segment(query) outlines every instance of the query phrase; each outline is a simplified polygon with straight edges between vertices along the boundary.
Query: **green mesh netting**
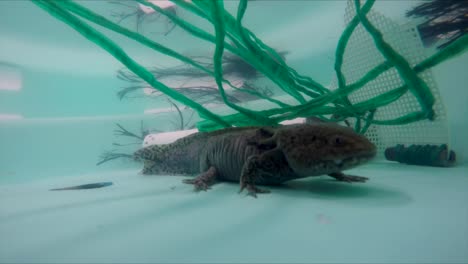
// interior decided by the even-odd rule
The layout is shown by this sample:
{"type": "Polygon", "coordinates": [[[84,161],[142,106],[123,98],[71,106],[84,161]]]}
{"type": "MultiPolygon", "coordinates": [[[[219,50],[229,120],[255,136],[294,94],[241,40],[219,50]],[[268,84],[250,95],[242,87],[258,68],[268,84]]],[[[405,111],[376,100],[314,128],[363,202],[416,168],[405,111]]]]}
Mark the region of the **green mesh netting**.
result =
{"type": "Polygon", "coordinates": [[[348,24],[340,37],[336,50],[335,68],[338,89],[331,91],[311,78],[301,75],[287,65],[281,56],[273,49],[264,43],[251,31],[241,24],[248,6],[248,0],[239,0],[236,18],[226,11],[222,0],[214,1],[197,1],[171,0],[178,6],[196,15],[212,24],[216,34],[211,34],[177,16],[173,13],[144,0],[135,0],[135,2],[151,8],[165,16],[182,29],[196,37],[216,45],[213,57],[214,70],[209,69],[193,60],[138,33],[125,28],[90,10],[71,0],[32,0],[32,2],[53,16],[67,24],[88,39],[104,49],[151,86],[173,99],[195,110],[204,120],[197,124],[198,130],[205,131],[232,126],[261,125],[276,125],[282,121],[302,117],[331,115],[332,122],[355,117],[355,129],[362,134],[372,125],[401,125],[427,119],[432,120],[436,117],[433,108],[435,99],[427,85],[418,74],[446,60],[465,52],[468,46],[468,35],[461,37],[443,49],[413,67],[409,64],[407,60],[385,41],[382,34],[366,17],[376,0],[368,0],[361,6],[360,0],[354,0],[356,15],[348,24]],[[85,22],[89,21],[134,40],[149,48],[179,60],[214,77],[224,104],[234,110],[235,114],[219,116],[203,106],[157,80],[151,72],[133,59],[117,44],[85,22]],[[273,103],[278,106],[265,110],[257,111],[243,107],[229,100],[224,89],[223,84],[238,89],[223,77],[222,57],[225,49],[246,61],[274,83],[283,91],[296,101],[295,106],[272,98],[260,97],[273,103]],[[386,60],[369,71],[362,78],[348,85],[342,71],[343,55],[351,35],[360,23],[371,36],[375,45],[386,60]],[[357,91],[386,71],[394,68],[404,82],[402,86],[361,102],[353,104],[348,98],[350,94],[357,91]],[[416,97],[421,110],[406,113],[394,119],[380,120],[374,119],[375,113],[382,107],[388,105],[408,93],[416,97]]]}

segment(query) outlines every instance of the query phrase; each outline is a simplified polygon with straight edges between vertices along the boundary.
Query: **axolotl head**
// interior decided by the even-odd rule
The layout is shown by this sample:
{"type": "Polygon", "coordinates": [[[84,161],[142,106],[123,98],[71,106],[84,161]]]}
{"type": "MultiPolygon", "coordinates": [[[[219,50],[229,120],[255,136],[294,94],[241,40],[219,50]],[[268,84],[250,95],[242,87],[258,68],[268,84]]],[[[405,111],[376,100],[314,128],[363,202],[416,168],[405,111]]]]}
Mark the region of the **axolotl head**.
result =
{"type": "Polygon", "coordinates": [[[305,124],[285,126],[277,128],[271,131],[271,136],[263,141],[267,144],[273,144],[273,147],[281,150],[290,168],[298,175],[302,177],[313,176],[338,172],[355,167],[368,161],[376,155],[376,146],[365,137],[355,132],[350,128],[331,123],[316,123],[312,124],[305,124]]]}

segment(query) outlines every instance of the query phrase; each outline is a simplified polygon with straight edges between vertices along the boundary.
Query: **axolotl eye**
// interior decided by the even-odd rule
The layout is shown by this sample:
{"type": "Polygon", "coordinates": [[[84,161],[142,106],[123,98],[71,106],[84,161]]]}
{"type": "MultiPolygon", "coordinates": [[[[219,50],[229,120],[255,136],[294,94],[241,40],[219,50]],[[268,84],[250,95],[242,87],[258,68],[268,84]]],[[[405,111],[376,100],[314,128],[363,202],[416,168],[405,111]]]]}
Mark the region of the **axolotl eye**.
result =
{"type": "Polygon", "coordinates": [[[331,143],[335,145],[336,146],[341,146],[345,143],[343,138],[339,136],[335,136],[331,141],[331,143]]]}

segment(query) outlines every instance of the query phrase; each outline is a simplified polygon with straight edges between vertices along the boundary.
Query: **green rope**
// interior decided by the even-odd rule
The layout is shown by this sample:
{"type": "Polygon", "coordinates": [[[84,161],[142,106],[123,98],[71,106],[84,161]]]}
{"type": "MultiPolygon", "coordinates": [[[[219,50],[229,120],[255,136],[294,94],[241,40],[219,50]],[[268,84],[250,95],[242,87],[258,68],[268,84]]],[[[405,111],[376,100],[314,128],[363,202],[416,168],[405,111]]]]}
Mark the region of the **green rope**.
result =
{"type": "Polygon", "coordinates": [[[427,113],[422,111],[418,111],[420,112],[414,112],[404,115],[404,116],[393,119],[385,120],[375,120],[371,121],[372,124],[381,125],[403,125],[427,119],[427,113]]]}
{"type": "Polygon", "coordinates": [[[454,57],[468,50],[468,34],[466,34],[455,41],[446,47],[442,50],[415,66],[414,70],[417,72],[421,72],[425,70],[435,66],[440,63],[446,60],[454,57]]]}
{"type": "Polygon", "coordinates": [[[260,40],[254,33],[242,25],[248,6],[248,0],[239,0],[236,18],[226,11],[222,0],[212,1],[199,1],[171,0],[179,7],[205,20],[214,26],[215,31],[214,35],[184,20],[173,13],[145,0],[135,0],[135,2],[151,8],[165,16],[182,29],[196,37],[216,45],[213,60],[214,70],[209,69],[193,60],[138,33],[127,29],[86,8],[71,0],[32,0],[32,2],[50,14],[73,28],[82,35],[105,50],[122,63],[131,71],[150,85],[173,99],[194,109],[205,120],[198,123],[197,127],[202,131],[217,129],[230,126],[263,125],[275,125],[282,121],[299,117],[320,116],[327,120],[326,115],[338,116],[340,121],[349,118],[356,118],[356,132],[365,133],[371,125],[402,125],[427,119],[434,120],[433,104],[435,100],[430,90],[424,81],[416,75],[468,50],[468,35],[463,36],[412,68],[405,58],[392,48],[384,39],[381,32],[367,19],[366,15],[371,9],[376,0],[368,0],[361,8],[359,0],[355,0],[356,16],[352,19],[343,32],[336,47],[334,68],[337,76],[338,89],[331,91],[309,77],[303,76],[288,66],[282,57],[273,49],[260,40]],[[221,96],[225,104],[237,112],[221,117],[155,79],[154,75],[131,58],[114,42],[81,20],[75,15],[136,41],[156,51],[176,59],[214,77],[221,96]],[[297,101],[299,105],[291,105],[263,95],[257,91],[235,87],[227,80],[223,79],[222,58],[224,49],[239,57],[268,78],[287,94],[297,101]],[[370,35],[377,48],[386,59],[352,84],[346,84],[346,78],[342,71],[345,50],[352,34],[360,23],[370,35]],[[347,96],[359,90],[391,68],[395,68],[405,84],[404,85],[358,103],[352,104],[347,96]],[[416,98],[422,110],[387,120],[375,120],[374,115],[379,108],[398,101],[406,92],[411,92],[416,98]],[[224,90],[223,83],[235,89],[274,103],[280,107],[256,111],[240,106],[229,101],[224,90]]]}
{"type": "Polygon", "coordinates": [[[374,110],[370,111],[369,115],[368,116],[365,120],[366,123],[365,124],[363,128],[359,131],[357,131],[361,134],[365,134],[372,123],[372,121],[373,121],[376,110],[375,108],[374,110]]]}
{"type": "MultiPolygon", "coordinates": [[[[264,63],[260,57],[260,54],[252,53],[245,49],[243,44],[240,40],[241,38],[235,28],[233,21],[235,19],[222,9],[222,19],[227,25],[228,30],[225,31],[237,48],[236,50],[230,45],[225,44],[226,48],[246,61],[256,68],[260,72],[266,76],[275,83],[284,91],[301,103],[305,101],[299,92],[293,89],[277,75],[272,72],[269,67],[270,63],[264,63]]],[[[210,10],[211,6],[210,5],[211,1],[193,1],[193,5],[183,1],[174,1],[185,9],[201,17],[206,19],[213,24],[217,23],[214,19],[201,11],[203,10],[210,10]],[[198,8],[192,7],[194,5],[200,6],[198,8]]],[[[144,0],[136,0],[141,2],[144,0]]],[[[151,4],[147,6],[155,6],[151,4]]],[[[169,15],[168,18],[173,19],[169,15]]],[[[215,41],[209,41],[215,43],[215,41]]]]}
{"type": "MultiPolygon", "coordinates": [[[[155,42],[136,32],[131,31],[118,25],[86,8],[68,0],[63,0],[61,1],[56,1],[55,3],[82,17],[99,25],[119,33],[144,45],[168,56],[175,58],[196,68],[212,76],[214,75],[214,72],[210,70],[189,58],[186,57],[160,44],[155,42]]],[[[251,94],[265,100],[267,100],[280,106],[281,108],[288,105],[277,100],[264,96],[257,92],[252,90],[244,89],[239,88],[233,85],[227,80],[223,79],[222,81],[227,84],[232,88],[242,92],[251,94]]]]}
{"type": "Polygon", "coordinates": [[[221,14],[220,10],[224,9],[223,2],[219,1],[212,1],[212,11],[216,35],[216,47],[214,55],[214,59],[215,79],[222,98],[225,104],[243,114],[247,117],[257,122],[262,125],[278,125],[272,121],[268,118],[258,114],[254,111],[249,110],[239,106],[229,101],[226,96],[223,86],[222,81],[222,59],[224,48],[224,39],[225,35],[224,26],[222,19],[220,15],[221,14]]]}
{"type": "Polygon", "coordinates": [[[361,111],[369,111],[369,109],[376,109],[387,105],[397,100],[402,96],[408,91],[408,85],[404,85],[400,87],[384,93],[379,95],[360,103],[358,103],[354,105],[355,108],[361,111]]]}
{"type": "Polygon", "coordinates": [[[205,116],[210,119],[226,127],[230,127],[230,124],[224,121],[219,117],[199,104],[193,101],[174,90],[157,81],[151,73],[132,59],[117,45],[111,40],[101,34],[72,14],[64,10],[53,1],[41,0],[37,0],[32,2],[52,15],[70,26],[82,35],[107,51],[123,64],[153,87],[169,96],[173,99],[186,105],[197,111],[201,115],[205,116]]]}
{"type": "MultiPolygon", "coordinates": [[[[429,88],[425,83],[425,82],[418,77],[404,57],[399,54],[383,39],[383,35],[372,25],[363,12],[360,7],[360,0],[355,0],[355,4],[357,16],[364,27],[372,37],[376,46],[382,54],[386,57],[388,61],[394,65],[403,80],[408,84],[411,91],[415,95],[427,116],[430,120],[434,120],[434,114],[433,105],[435,100],[429,88]]],[[[369,0],[365,3],[374,3],[376,0],[369,0]]]]}
{"type": "MultiPolygon", "coordinates": [[[[335,54],[335,64],[334,66],[336,73],[338,85],[338,89],[344,89],[346,86],[346,82],[345,77],[342,71],[343,58],[346,47],[352,34],[358,25],[359,21],[358,17],[354,17],[347,26],[343,32],[338,42],[335,54]]],[[[357,112],[353,109],[352,105],[347,96],[343,96],[340,101],[349,108],[351,113],[355,114],[357,112]]],[[[368,0],[363,7],[362,11],[361,11],[364,16],[370,11],[372,7],[374,2],[368,0]]],[[[362,87],[361,85],[357,87],[362,87]]]]}

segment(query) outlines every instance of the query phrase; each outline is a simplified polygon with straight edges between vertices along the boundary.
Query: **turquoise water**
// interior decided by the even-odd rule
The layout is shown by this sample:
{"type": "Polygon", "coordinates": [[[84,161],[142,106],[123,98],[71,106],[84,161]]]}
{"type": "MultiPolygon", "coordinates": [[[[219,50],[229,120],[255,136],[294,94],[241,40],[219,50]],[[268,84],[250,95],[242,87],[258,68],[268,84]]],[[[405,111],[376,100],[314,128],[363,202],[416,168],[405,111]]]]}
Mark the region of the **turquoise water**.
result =
{"type": "MultiPolygon", "coordinates": [[[[123,66],[108,54],[28,1],[0,1],[0,263],[165,262],[183,263],[190,262],[251,262],[418,263],[468,263],[468,140],[468,103],[468,53],[434,67],[433,73],[446,108],[450,145],[457,154],[458,166],[451,168],[436,168],[404,165],[377,159],[369,164],[354,169],[349,173],[369,177],[370,181],[364,185],[337,183],[325,177],[295,181],[273,189],[271,194],[255,199],[238,194],[238,185],[229,183],[218,184],[207,193],[193,193],[191,187],[180,183],[184,177],[168,176],[144,177],[138,174],[142,165],[125,160],[115,160],[96,167],[101,154],[112,149],[131,151],[140,145],[119,148],[112,145],[122,139],[113,134],[117,123],[137,133],[143,120],[145,127],[162,131],[177,131],[177,114],[167,100],[138,98],[118,99],[117,92],[128,83],[116,78],[116,72],[123,66]],[[52,188],[111,181],[113,185],[105,188],[72,192],[48,192],[52,188]],[[156,115],[143,114],[149,110],[168,108],[173,111],[156,115]]],[[[289,51],[286,62],[298,71],[326,85],[332,81],[336,43],[344,27],[345,1],[250,1],[245,24],[263,40],[275,48],[289,51]]],[[[159,33],[145,33],[184,54],[211,54],[213,46],[191,37],[177,27],[165,37],[159,33]]],[[[172,66],[175,62],[122,37],[103,30],[141,63],[150,66],[172,66]]],[[[406,23],[404,12],[414,2],[398,1],[377,1],[375,9],[400,23],[406,23]]],[[[104,1],[77,1],[109,17],[116,7],[104,1]]],[[[226,9],[235,12],[237,1],[226,1],[226,9]]],[[[129,19],[126,26],[132,27],[135,20],[129,19]]],[[[190,111],[184,110],[185,119],[190,116],[190,111]]]]}

